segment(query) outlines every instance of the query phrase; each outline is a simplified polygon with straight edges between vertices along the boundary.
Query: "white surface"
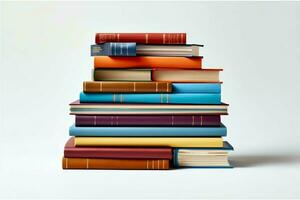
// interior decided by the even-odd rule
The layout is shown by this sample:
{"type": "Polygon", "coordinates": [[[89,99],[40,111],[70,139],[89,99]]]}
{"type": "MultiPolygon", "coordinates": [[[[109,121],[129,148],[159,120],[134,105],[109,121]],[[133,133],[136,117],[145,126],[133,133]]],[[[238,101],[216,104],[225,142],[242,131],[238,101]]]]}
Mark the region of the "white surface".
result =
{"type": "Polygon", "coordinates": [[[212,197],[228,198],[257,197],[300,197],[300,172],[299,155],[300,145],[299,116],[300,29],[300,3],[254,3],[171,3],[113,3],[95,2],[86,4],[82,3],[5,3],[1,2],[1,44],[0,103],[1,107],[0,130],[0,197],[38,197],[123,198],[189,198],[212,197]],[[223,86],[223,101],[230,104],[230,115],[222,118],[228,129],[228,139],[236,148],[231,157],[237,167],[233,169],[214,169],[155,171],[61,171],[61,159],[64,144],[68,137],[68,128],[73,122],[74,118],[68,115],[68,103],[77,99],[83,80],[89,80],[92,66],[92,59],[89,55],[89,45],[94,43],[94,32],[188,32],[188,42],[205,44],[202,53],[205,57],[204,62],[205,67],[221,67],[225,70],[222,74],[223,86]]]}

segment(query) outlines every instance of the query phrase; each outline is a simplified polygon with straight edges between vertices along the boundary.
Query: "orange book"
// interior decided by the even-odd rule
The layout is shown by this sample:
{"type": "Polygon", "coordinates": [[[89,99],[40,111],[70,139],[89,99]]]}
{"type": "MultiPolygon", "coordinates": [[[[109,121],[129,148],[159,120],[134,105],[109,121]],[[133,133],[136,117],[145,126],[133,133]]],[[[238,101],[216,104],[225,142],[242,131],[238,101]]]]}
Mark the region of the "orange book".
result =
{"type": "Polygon", "coordinates": [[[147,56],[143,57],[144,56],[134,57],[117,57],[101,56],[97,56],[95,57],[94,58],[94,68],[166,68],[189,69],[201,69],[202,65],[202,57],[152,57],[147,56]]]}

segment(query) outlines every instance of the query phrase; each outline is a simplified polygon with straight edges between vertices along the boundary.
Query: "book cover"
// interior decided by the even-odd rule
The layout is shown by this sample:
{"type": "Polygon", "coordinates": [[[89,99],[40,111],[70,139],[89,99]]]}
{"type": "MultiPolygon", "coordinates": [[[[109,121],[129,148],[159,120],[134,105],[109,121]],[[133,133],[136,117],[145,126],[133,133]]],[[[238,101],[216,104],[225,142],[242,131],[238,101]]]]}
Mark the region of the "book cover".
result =
{"type": "Polygon", "coordinates": [[[75,137],[75,146],[119,146],[152,147],[223,147],[223,141],[222,137],[75,137]]]}
{"type": "Polygon", "coordinates": [[[216,105],[210,104],[212,105],[207,105],[199,104],[201,105],[193,104],[188,105],[184,104],[128,104],[106,103],[80,103],[78,99],[70,104],[70,114],[85,115],[191,115],[195,114],[204,115],[228,115],[228,104],[223,103],[216,105]]]}
{"type": "Polygon", "coordinates": [[[95,43],[98,44],[109,42],[135,42],[141,44],[185,44],[186,42],[186,33],[96,33],[95,39],[95,43]]]}
{"type": "Polygon", "coordinates": [[[202,57],[160,57],[148,56],[126,57],[119,57],[99,56],[95,56],[94,59],[94,67],[95,69],[100,68],[166,68],[189,69],[201,69],[202,63],[202,57]]]}
{"type": "Polygon", "coordinates": [[[172,84],[168,82],[121,82],[109,81],[111,82],[103,81],[84,81],[83,84],[83,92],[86,93],[163,93],[168,93],[172,92],[172,84]]]}
{"type": "Polygon", "coordinates": [[[221,84],[219,83],[172,83],[172,87],[173,93],[217,93],[217,94],[221,93],[221,84]]]}
{"type": "Polygon", "coordinates": [[[146,94],[142,94],[130,93],[126,94],[110,93],[96,94],[92,93],[88,93],[80,92],[80,102],[85,103],[91,102],[98,103],[136,103],[153,104],[157,103],[162,104],[221,104],[221,94],[211,93],[169,93],[171,94],[166,93],[154,94],[156,93],[146,94]]]}
{"type": "Polygon", "coordinates": [[[69,132],[70,136],[84,136],[110,137],[114,136],[123,137],[147,137],[145,136],[152,137],[158,136],[167,137],[189,137],[212,136],[226,136],[227,131],[225,126],[222,124],[218,127],[77,127],[73,125],[69,128],[69,132]]]}
{"type": "Polygon", "coordinates": [[[220,115],[75,115],[75,124],[77,127],[86,126],[94,127],[101,126],[167,126],[171,127],[184,126],[220,126],[221,121],[220,119],[220,115]]]}
{"type": "Polygon", "coordinates": [[[74,141],[74,137],[71,137],[67,142],[65,145],[64,150],[64,157],[71,158],[108,158],[139,159],[171,159],[172,157],[172,148],[168,147],[158,147],[154,148],[148,147],[149,148],[139,147],[75,147],[74,141]]]}
{"type": "Polygon", "coordinates": [[[64,157],[62,161],[62,168],[65,169],[121,169],[136,170],[140,169],[145,170],[165,170],[170,168],[169,160],[163,159],[121,159],[99,158],[68,158],[64,157]]]}

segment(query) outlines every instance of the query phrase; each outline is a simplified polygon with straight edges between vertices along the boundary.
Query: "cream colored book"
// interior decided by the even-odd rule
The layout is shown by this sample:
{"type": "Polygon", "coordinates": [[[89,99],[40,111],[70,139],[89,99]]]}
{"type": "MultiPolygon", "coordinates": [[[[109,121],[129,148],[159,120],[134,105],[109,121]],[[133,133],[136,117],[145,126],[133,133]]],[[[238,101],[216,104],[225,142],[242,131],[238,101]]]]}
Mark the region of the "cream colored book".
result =
{"type": "Polygon", "coordinates": [[[152,73],[152,80],[155,81],[179,82],[185,82],[214,83],[218,83],[220,82],[219,75],[220,71],[222,71],[222,69],[211,69],[191,70],[168,70],[162,69],[160,70],[154,70],[152,73]]]}
{"type": "Polygon", "coordinates": [[[223,147],[223,139],[220,137],[75,137],[75,146],[157,146],[178,147],[223,147]]]}
{"type": "Polygon", "coordinates": [[[174,56],[179,57],[181,56],[186,57],[199,56],[199,47],[202,47],[202,45],[142,45],[138,44],[136,47],[136,54],[142,56],[174,56]]]}

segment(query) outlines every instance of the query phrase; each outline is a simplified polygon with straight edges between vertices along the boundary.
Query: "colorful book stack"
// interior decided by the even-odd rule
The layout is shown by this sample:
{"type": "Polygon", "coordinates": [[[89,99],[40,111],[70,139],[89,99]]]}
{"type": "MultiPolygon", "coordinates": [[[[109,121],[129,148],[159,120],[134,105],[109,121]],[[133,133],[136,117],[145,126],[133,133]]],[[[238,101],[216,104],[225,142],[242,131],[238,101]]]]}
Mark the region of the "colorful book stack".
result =
{"type": "Polygon", "coordinates": [[[96,33],[96,44],[91,46],[91,54],[94,58],[93,81],[84,81],[83,90],[80,94],[80,99],[70,104],[71,115],[75,115],[75,125],[70,126],[69,133],[71,137],[65,145],[63,163],[63,169],[165,169],[190,167],[194,168],[209,167],[215,168],[222,167],[232,167],[228,161],[228,152],[234,148],[222,138],[226,134],[226,128],[221,122],[221,115],[226,115],[228,105],[221,102],[221,84],[219,78],[220,69],[202,69],[202,58],[199,54],[200,45],[186,44],[186,33],[96,33]]]}

